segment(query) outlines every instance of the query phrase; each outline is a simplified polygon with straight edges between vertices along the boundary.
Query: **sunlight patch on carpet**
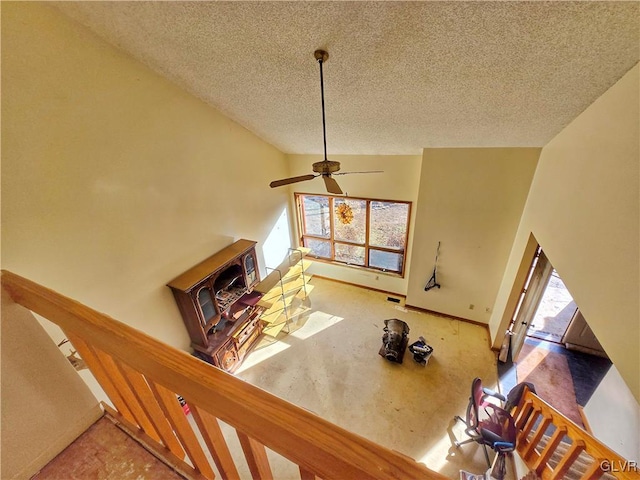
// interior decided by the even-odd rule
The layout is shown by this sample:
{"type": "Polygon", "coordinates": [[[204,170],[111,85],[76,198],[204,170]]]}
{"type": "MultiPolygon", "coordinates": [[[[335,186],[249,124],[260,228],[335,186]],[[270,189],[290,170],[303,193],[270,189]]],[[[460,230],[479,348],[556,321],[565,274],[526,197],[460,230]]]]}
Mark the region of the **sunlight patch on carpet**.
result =
{"type": "Polygon", "coordinates": [[[309,315],[304,324],[299,328],[291,331],[290,335],[299,339],[304,340],[334,325],[343,320],[344,318],[318,311],[315,311],[309,315]]]}
{"type": "Polygon", "coordinates": [[[258,342],[251,352],[251,354],[246,356],[244,361],[236,371],[236,375],[282,352],[291,346],[285,342],[277,341],[266,342],[264,338],[258,342]]]}

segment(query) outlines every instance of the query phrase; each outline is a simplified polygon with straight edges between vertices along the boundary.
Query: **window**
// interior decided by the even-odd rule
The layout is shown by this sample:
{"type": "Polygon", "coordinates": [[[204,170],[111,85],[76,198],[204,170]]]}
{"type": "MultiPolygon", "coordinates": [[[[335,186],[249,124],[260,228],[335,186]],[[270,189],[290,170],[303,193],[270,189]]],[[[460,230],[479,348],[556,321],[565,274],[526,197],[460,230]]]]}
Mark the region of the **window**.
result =
{"type": "Polygon", "coordinates": [[[404,202],[323,195],[295,194],[298,213],[299,230],[301,234],[301,244],[311,249],[310,255],[317,259],[335,262],[404,275],[404,269],[411,203],[404,202]]]}

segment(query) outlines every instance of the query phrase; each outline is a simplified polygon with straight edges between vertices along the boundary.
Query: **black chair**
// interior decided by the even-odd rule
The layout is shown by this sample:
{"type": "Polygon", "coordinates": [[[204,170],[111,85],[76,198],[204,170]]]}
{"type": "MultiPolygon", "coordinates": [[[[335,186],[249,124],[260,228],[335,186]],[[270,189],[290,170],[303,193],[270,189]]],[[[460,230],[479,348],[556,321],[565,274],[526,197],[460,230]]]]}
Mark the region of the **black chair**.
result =
{"type": "Polygon", "coordinates": [[[503,402],[507,400],[503,395],[483,387],[481,378],[475,378],[472,383],[471,393],[465,419],[455,415],[454,420],[459,420],[466,424],[465,432],[470,438],[461,442],[455,441],[456,448],[473,441],[483,446],[485,457],[489,466],[491,466],[487,447],[489,447],[502,457],[515,449],[517,430],[513,419],[509,413],[499,406],[487,401],[487,397],[493,397],[503,402]]]}

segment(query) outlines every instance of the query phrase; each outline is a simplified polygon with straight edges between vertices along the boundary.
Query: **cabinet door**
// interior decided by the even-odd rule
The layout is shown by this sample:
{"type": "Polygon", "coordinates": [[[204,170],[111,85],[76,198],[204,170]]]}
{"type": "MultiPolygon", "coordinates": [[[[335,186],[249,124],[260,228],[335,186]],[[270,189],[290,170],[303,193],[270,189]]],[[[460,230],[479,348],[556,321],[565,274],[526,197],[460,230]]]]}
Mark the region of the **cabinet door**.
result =
{"type": "Polygon", "coordinates": [[[207,284],[196,290],[195,299],[194,299],[199,311],[200,320],[203,328],[207,325],[207,323],[216,317],[217,313],[216,306],[214,300],[213,292],[210,286],[207,284]]]}
{"type": "Polygon", "coordinates": [[[255,252],[252,250],[244,256],[243,263],[244,270],[246,279],[246,284],[248,288],[251,288],[258,283],[259,280],[255,252]]]}
{"type": "Polygon", "coordinates": [[[233,372],[238,365],[239,360],[237,353],[236,348],[232,341],[230,341],[226,344],[215,353],[215,363],[222,369],[228,372],[233,372]]]}

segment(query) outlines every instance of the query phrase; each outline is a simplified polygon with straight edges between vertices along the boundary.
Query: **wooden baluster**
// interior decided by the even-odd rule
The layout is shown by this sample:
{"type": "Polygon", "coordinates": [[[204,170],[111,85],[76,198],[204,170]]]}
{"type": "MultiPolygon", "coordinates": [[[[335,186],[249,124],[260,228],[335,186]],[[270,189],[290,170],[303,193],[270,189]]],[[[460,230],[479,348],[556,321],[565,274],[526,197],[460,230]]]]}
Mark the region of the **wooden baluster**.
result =
{"type": "Polygon", "coordinates": [[[264,445],[263,445],[240,431],[236,431],[251,473],[253,480],[273,480],[273,476],[271,470],[264,445]]]}
{"type": "Polygon", "coordinates": [[[128,421],[132,424],[140,427],[130,409],[117,388],[112,381],[108,373],[104,369],[94,352],[85,341],[78,336],[69,332],[65,332],[65,334],[88,367],[100,385],[111,401],[118,412],[128,421]]]}
{"type": "Polygon", "coordinates": [[[520,454],[529,443],[528,437],[534,426],[540,414],[540,410],[533,410],[530,414],[528,419],[524,427],[518,435],[517,442],[517,449],[520,454]]]}
{"type": "Polygon", "coordinates": [[[589,467],[583,475],[580,480],[596,480],[602,477],[604,473],[601,467],[602,463],[606,461],[603,459],[594,459],[594,463],[589,467]]]}
{"type": "Polygon", "coordinates": [[[565,454],[556,467],[552,472],[550,479],[553,480],[558,479],[562,479],[571,466],[580,454],[585,448],[585,442],[581,440],[575,440],[569,449],[565,454]]]}
{"type": "Polygon", "coordinates": [[[552,436],[537,459],[533,464],[531,468],[540,476],[547,465],[547,463],[555,451],[557,447],[567,433],[567,429],[565,426],[561,426],[556,428],[556,429],[552,436]]]}
{"type": "MultiPolygon", "coordinates": [[[[135,366],[144,376],[153,395],[195,468],[185,468],[188,460],[182,461],[172,454],[170,460],[191,476],[214,478],[212,469],[173,392],[180,392],[240,431],[239,435],[256,478],[273,478],[267,460],[265,444],[282,456],[305,468],[300,471],[305,478],[313,471],[320,478],[361,478],[380,479],[399,478],[446,479],[439,474],[390,450],[351,433],[307,412],[300,408],[206,364],[127,325],[53,291],[9,272],[2,272],[2,283],[15,302],[52,321],[72,335],[67,335],[92,371],[119,412],[114,412],[114,417],[135,436],[153,449],[169,456],[170,450],[151,440],[140,428],[132,412],[96,356],[94,349],[112,356],[120,362],[135,366]],[[91,346],[85,343],[83,338],[91,339],[91,346]]],[[[117,367],[127,385],[129,378],[117,367]]]]}
{"type": "Polygon", "coordinates": [[[312,473],[301,466],[299,466],[300,476],[301,480],[317,480],[317,477],[312,473]]]}
{"type": "Polygon", "coordinates": [[[542,414],[542,420],[538,426],[535,434],[521,453],[522,458],[527,462],[531,460],[535,452],[535,448],[541,440],[552,421],[551,415],[547,414],[542,414]]]}
{"type": "Polygon", "coordinates": [[[185,415],[175,393],[156,383],[148,379],[149,386],[165,415],[183,446],[188,456],[197,471],[207,478],[212,479],[216,477],[194,432],[185,415]]]}
{"type": "Polygon", "coordinates": [[[101,351],[96,349],[95,353],[98,360],[102,365],[111,380],[118,390],[123,399],[135,417],[137,425],[139,425],[143,432],[157,442],[160,443],[160,437],[152,422],[150,420],[146,412],[141,403],[132,391],[121,372],[119,366],[120,362],[115,360],[109,355],[101,351]]]}
{"type": "Polygon", "coordinates": [[[528,399],[523,402],[522,407],[517,409],[513,416],[517,428],[521,430],[528,419],[530,414],[533,409],[533,404],[532,400],[528,399]]]}
{"type": "Polygon", "coordinates": [[[235,480],[240,478],[235,464],[219,424],[217,418],[185,399],[189,405],[193,417],[214,460],[222,478],[225,480],[235,480]]]}
{"type": "Polygon", "coordinates": [[[159,435],[163,445],[167,447],[177,458],[184,459],[185,453],[172,428],[152,392],[143,375],[126,364],[120,362],[118,365],[125,379],[152,423],[159,435]]]}

